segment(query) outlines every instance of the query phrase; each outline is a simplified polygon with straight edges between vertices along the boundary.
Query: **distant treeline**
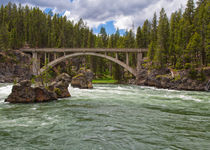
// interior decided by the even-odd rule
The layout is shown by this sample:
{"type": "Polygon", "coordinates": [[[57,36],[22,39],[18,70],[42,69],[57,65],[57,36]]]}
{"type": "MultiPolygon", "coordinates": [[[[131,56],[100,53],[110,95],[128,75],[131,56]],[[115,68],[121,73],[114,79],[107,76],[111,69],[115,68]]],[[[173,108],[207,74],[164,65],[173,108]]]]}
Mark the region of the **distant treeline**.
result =
{"type": "MultiPolygon", "coordinates": [[[[76,23],[56,14],[53,17],[52,14],[46,14],[36,7],[30,8],[27,6],[24,7],[20,5],[17,8],[16,4],[9,3],[4,6],[2,5],[0,9],[0,49],[18,49],[22,47],[27,43],[30,47],[67,48],[145,48],[149,48],[148,56],[148,60],[153,67],[160,67],[169,66],[178,69],[207,66],[210,62],[210,0],[198,0],[196,7],[193,0],[188,0],[186,8],[183,13],[181,9],[173,13],[169,20],[164,9],[161,10],[159,19],[158,20],[155,12],[152,22],[148,20],[145,21],[142,27],[138,26],[136,36],[131,29],[122,36],[121,37],[118,29],[115,34],[109,35],[106,33],[105,28],[101,28],[101,32],[97,35],[93,34],[93,30],[86,26],[82,19],[76,23]]],[[[112,65],[112,63],[100,58],[88,57],[88,61],[91,67],[98,75],[109,74],[113,75],[117,79],[122,79],[124,70],[117,65],[112,65]]],[[[135,67],[136,59],[136,54],[130,54],[130,64],[135,67]]],[[[120,59],[124,59],[125,55],[119,54],[120,59]]]]}

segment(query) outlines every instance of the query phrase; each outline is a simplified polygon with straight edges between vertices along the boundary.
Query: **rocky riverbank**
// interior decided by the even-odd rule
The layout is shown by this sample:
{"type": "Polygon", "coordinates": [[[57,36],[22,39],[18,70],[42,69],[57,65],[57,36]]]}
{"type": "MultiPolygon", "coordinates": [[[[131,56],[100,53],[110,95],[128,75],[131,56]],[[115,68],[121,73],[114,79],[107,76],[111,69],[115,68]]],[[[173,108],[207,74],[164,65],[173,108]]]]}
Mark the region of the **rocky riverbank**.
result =
{"type": "Polygon", "coordinates": [[[28,55],[17,50],[8,51],[4,51],[0,50],[0,83],[11,83],[22,80],[27,80],[31,79],[32,74],[31,73],[31,60],[30,55],[28,55]]]}
{"type": "Polygon", "coordinates": [[[205,91],[210,90],[208,86],[208,83],[210,79],[210,68],[206,68],[202,70],[194,70],[192,73],[192,70],[188,70],[172,71],[174,70],[168,68],[160,69],[144,69],[144,68],[138,73],[138,77],[136,81],[135,80],[135,84],[145,86],[153,86],[159,88],[171,89],[182,90],[201,91],[205,91]]]}

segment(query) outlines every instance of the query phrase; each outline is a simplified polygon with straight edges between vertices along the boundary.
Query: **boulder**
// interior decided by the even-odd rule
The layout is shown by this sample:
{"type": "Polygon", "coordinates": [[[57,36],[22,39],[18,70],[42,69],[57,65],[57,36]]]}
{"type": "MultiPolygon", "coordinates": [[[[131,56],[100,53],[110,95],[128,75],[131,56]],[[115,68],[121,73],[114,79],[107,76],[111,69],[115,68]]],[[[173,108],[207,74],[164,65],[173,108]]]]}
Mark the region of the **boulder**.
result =
{"type": "Polygon", "coordinates": [[[79,70],[78,75],[77,75],[72,78],[71,84],[74,88],[75,87],[83,89],[91,89],[93,88],[92,84],[92,80],[94,75],[88,68],[87,70],[82,68],[82,69],[79,70]]]}
{"type": "Polygon", "coordinates": [[[43,87],[37,87],[35,88],[31,87],[31,82],[29,80],[25,80],[23,81],[22,81],[18,84],[13,86],[12,91],[12,92],[5,101],[5,102],[16,103],[28,103],[41,102],[45,102],[55,100],[57,100],[57,96],[55,92],[50,91],[43,87]]]}
{"type": "Polygon", "coordinates": [[[5,101],[5,102],[16,103],[30,103],[35,102],[36,98],[35,100],[35,92],[33,88],[31,87],[26,87],[22,86],[19,84],[15,85],[14,85],[12,89],[12,92],[5,101]]]}
{"type": "Polygon", "coordinates": [[[62,74],[57,77],[56,77],[55,81],[50,84],[49,89],[54,92],[56,93],[58,98],[66,98],[71,96],[68,90],[69,85],[71,80],[71,78],[68,74],[64,73],[62,74]]]}
{"type": "Polygon", "coordinates": [[[22,87],[31,87],[31,81],[29,80],[24,80],[19,83],[22,87]]]}
{"type": "Polygon", "coordinates": [[[36,87],[35,89],[34,87],[35,95],[35,102],[45,102],[55,100],[57,100],[57,94],[54,92],[50,91],[43,87],[36,87]]]}

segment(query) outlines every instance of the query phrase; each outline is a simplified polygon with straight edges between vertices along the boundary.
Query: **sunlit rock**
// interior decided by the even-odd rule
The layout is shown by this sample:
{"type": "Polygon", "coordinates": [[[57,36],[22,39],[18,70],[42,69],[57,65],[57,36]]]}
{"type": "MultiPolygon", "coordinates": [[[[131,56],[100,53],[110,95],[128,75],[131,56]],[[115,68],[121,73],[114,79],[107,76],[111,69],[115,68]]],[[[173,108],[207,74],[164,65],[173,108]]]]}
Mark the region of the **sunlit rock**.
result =
{"type": "Polygon", "coordinates": [[[62,74],[57,77],[56,77],[55,81],[50,84],[49,88],[50,90],[55,92],[56,93],[58,98],[64,98],[69,97],[71,96],[68,90],[69,85],[71,80],[71,78],[68,74],[64,73],[62,74]]]}
{"type": "Polygon", "coordinates": [[[83,89],[91,89],[93,88],[92,83],[93,75],[92,71],[87,69],[87,70],[83,68],[81,68],[78,72],[78,74],[72,78],[72,80],[71,84],[74,88],[75,87],[83,89]]]}

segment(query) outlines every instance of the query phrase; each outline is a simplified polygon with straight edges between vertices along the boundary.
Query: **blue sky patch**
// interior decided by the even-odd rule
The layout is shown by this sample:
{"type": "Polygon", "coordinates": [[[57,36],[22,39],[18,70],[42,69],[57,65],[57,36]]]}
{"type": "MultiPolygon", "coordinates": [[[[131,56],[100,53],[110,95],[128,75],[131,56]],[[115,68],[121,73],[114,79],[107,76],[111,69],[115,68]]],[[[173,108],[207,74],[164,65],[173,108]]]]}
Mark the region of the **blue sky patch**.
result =
{"type": "Polygon", "coordinates": [[[64,15],[66,11],[64,11],[58,14],[59,17],[65,16],[64,15]]]}
{"type": "Polygon", "coordinates": [[[49,15],[53,16],[53,12],[52,14],[53,9],[51,8],[46,8],[44,11],[45,14],[51,14],[49,15]]]}
{"type": "MultiPolygon", "coordinates": [[[[53,16],[54,15],[53,10],[52,8],[46,8],[44,11],[45,14],[50,14],[48,15],[53,16]]],[[[64,12],[58,13],[58,17],[60,17],[64,16],[64,15],[66,11],[62,11],[64,12]]]]}
{"type": "MultiPolygon", "coordinates": [[[[104,24],[100,24],[97,28],[93,28],[93,33],[97,34],[100,33],[101,28],[104,27],[106,30],[107,34],[112,35],[110,34],[115,34],[116,30],[116,28],[114,26],[114,21],[109,21],[104,24]]],[[[125,30],[123,29],[120,30],[120,35],[123,35],[125,32],[125,30]]]]}

